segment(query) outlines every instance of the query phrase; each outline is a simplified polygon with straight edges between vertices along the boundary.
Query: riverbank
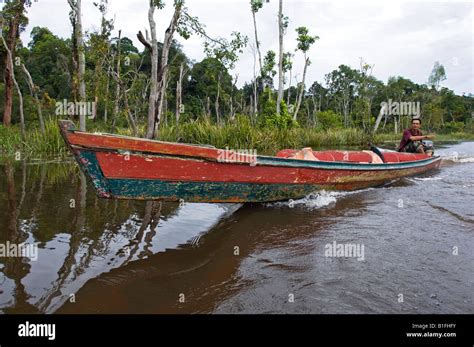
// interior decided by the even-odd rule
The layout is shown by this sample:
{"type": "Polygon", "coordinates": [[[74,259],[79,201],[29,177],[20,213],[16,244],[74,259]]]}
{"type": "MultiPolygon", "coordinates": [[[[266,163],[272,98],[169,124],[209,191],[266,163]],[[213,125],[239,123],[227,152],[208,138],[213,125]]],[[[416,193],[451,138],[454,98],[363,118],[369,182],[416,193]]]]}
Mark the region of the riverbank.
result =
{"type": "MultiPolygon", "coordinates": [[[[218,148],[247,149],[256,150],[259,154],[274,155],[279,149],[311,147],[315,149],[337,147],[365,147],[369,141],[377,145],[399,141],[401,134],[376,134],[371,140],[369,135],[361,129],[353,128],[329,130],[325,131],[311,128],[278,129],[266,128],[259,128],[253,125],[248,119],[241,118],[232,122],[228,122],[220,126],[216,124],[203,120],[177,125],[163,125],[160,131],[160,140],[174,142],[212,145],[218,148]]],[[[22,140],[19,127],[15,126],[7,128],[0,124],[0,154],[4,156],[17,156],[33,158],[65,157],[68,153],[67,149],[59,131],[56,120],[51,119],[45,123],[45,135],[37,128],[27,129],[25,139],[22,140]]],[[[109,126],[99,122],[89,122],[88,127],[88,132],[105,132],[133,136],[130,128],[117,128],[113,131],[109,126]]],[[[451,141],[474,140],[474,134],[468,133],[439,134],[435,141],[451,141]]],[[[139,133],[143,135],[145,128],[138,128],[139,133]]]]}

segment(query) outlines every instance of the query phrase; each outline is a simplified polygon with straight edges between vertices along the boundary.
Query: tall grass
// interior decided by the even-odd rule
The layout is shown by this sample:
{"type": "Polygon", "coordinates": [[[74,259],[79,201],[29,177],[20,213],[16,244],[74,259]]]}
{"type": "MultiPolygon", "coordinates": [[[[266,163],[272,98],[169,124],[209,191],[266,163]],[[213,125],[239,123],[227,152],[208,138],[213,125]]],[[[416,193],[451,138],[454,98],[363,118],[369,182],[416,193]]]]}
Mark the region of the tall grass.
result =
{"type": "Polygon", "coordinates": [[[50,118],[45,121],[45,133],[43,134],[39,128],[27,129],[25,138],[23,141],[18,127],[12,126],[6,128],[2,125],[0,125],[0,154],[8,156],[15,156],[18,152],[21,158],[40,158],[63,157],[69,152],[61,136],[57,120],[53,118],[50,118]]]}
{"type": "Polygon", "coordinates": [[[314,148],[344,146],[365,146],[369,140],[369,136],[360,129],[342,129],[326,131],[320,131],[309,128],[277,129],[273,128],[258,128],[252,125],[248,119],[242,118],[238,118],[236,121],[227,123],[221,126],[212,124],[205,120],[197,121],[190,123],[165,127],[160,130],[160,139],[166,141],[174,141],[199,144],[209,144],[221,148],[228,147],[234,149],[254,149],[263,154],[275,154],[279,149],[288,148],[300,148],[309,146],[314,148]]]}
{"type": "MultiPolygon", "coordinates": [[[[248,117],[237,117],[234,121],[230,121],[220,126],[205,119],[174,125],[161,126],[159,136],[160,140],[175,142],[212,145],[218,148],[223,148],[256,150],[261,154],[274,155],[279,149],[310,147],[316,149],[340,147],[359,146],[366,148],[369,138],[368,134],[361,129],[354,128],[329,130],[325,131],[309,128],[278,129],[272,128],[259,128],[253,125],[248,117]]],[[[41,158],[62,157],[68,154],[67,148],[60,134],[56,119],[52,118],[45,121],[45,135],[37,128],[27,130],[26,139],[22,141],[19,129],[14,126],[7,128],[0,125],[0,153],[9,156],[14,156],[16,152],[20,152],[22,157],[41,158]]],[[[402,134],[379,134],[370,140],[375,144],[379,144],[385,141],[399,141],[402,134]]],[[[474,134],[458,133],[447,135],[442,135],[436,140],[449,140],[474,139],[474,134]]],[[[110,132],[110,128],[100,123],[90,122],[87,127],[89,132],[110,132]]],[[[118,134],[132,136],[131,130],[127,128],[117,128],[114,132],[118,134]]],[[[139,130],[140,135],[145,133],[145,125],[140,125],[139,130]]]]}

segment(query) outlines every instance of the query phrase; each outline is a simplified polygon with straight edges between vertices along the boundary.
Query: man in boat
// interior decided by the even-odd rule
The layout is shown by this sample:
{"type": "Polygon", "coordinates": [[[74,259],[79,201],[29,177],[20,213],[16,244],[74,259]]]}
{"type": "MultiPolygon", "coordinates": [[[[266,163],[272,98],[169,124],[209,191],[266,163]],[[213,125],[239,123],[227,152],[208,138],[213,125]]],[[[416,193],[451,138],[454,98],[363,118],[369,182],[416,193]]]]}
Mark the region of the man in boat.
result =
{"type": "Polygon", "coordinates": [[[425,147],[422,142],[422,140],[434,138],[435,135],[423,135],[420,129],[421,125],[421,118],[413,118],[411,124],[411,128],[404,130],[402,139],[399,145],[398,150],[400,152],[419,153],[423,153],[432,154],[425,151],[425,147]]]}

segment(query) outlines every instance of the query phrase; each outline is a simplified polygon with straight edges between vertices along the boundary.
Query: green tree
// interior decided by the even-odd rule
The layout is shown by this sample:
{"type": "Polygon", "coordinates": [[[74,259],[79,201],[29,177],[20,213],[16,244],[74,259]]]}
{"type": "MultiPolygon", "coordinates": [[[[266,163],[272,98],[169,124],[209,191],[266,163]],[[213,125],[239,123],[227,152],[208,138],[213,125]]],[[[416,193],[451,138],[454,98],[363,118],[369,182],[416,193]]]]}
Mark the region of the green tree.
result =
{"type": "MultiPolygon", "coordinates": [[[[238,32],[231,32],[232,39],[230,42],[225,39],[219,39],[217,43],[214,41],[207,41],[205,44],[205,51],[209,57],[213,57],[220,62],[221,68],[217,73],[217,92],[215,100],[215,112],[218,124],[220,124],[220,113],[219,108],[221,79],[225,68],[226,72],[233,69],[238,59],[238,55],[242,53],[248,42],[248,38],[240,33],[238,32]]],[[[233,95],[233,91],[231,90],[230,100],[232,105],[233,95]]]]}
{"type": "Polygon", "coordinates": [[[317,127],[324,130],[335,129],[342,128],[343,124],[343,117],[339,114],[331,110],[326,110],[328,111],[323,111],[318,113],[318,123],[317,127]]]}
{"type": "Polygon", "coordinates": [[[273,90],[273,79],[276,74],[276,72],[274,69],[276,64],[275,59],[276,55],[274,51],[270,50],[265,54],[262,72],[262,78],[264,81],[264,85],[269,86],[271,90],[272,88],[273,90]]]}
{"type": "Polygon", "coordinates": [[[301,104],[302,99],[304,95],[305,89],[305,81],[307,69],[310,63],[310,60],[307,54],[310,48],[319,38],[318,36],[309,36],[309,30],[305,27],[299,27],[295,30],[298,34],[297,40],[298,44],[297,45],[297,49],[303,53],[304,57],[304,67],[302,81],[300,85],[300,90],[298,94],[298,98],[295,110],[294,109],[293,119],[296,120],[301,104]]]}
{"type": "MultiPolygon", "coordinates": [[[[407,102],[415,100],[415,94],[419,87],[415,83],[408,79],[400,76],[395,77],[389,77],[385,90],[386,96],[386,101],[392,100],[398,102],[407,102]]],[[[393,115],[394,125],[394,129],[396,133],[403,127],[408,127],[410,121],[409,117],[404,117],[400,114],[396,115],[393,115]]]]}
{"type": "Polygon", "coordinates": [[[340,65],[337,70],[334,70],[325,76],[327,88],[328,88],[328,97],[331,99],[332,103],[331,107],[339,113],[342,113],[344,117],[344,126],[348,127],[352,121],[350,118],[351,105],[352,107],[355,97],[355,93],[360,79],[359,72],[345,65],[340,65]]]}
{"type": "Polygon", "coordinates": [[[283,72],[285,77],[284,84],[286,84],[286,82],[290,83],[289,84],[287,92],[287,100],[286,105],[288,106],[290,105],[291,89],[292,72],[293,64],[292,57],[293,59],[293,55],[291,52],[287,52],[283,54],[283,72]],[[288,80],[286,80],[286,75],[289,71],[289,76],[288,80]]]}
{"type": "Polygon", "coordinates": [[[437,61],[434,64],[433,68],[430,75],[428,79],[428,83],[436,90],[438,90],[440,85],[440,82],[446,80],[446,75],[445,71],[444,66],[437,61]]]}
{"type": "Polygon", "coordinates": [[[70,61],[71,48],[69,46],[68,42],[52,34],[49,29],[42,27],[34,27],[31,32],[31,40],[28,45],[29,51],[25,58],[27,66],[36,85],[45,93],[50,97],[54,99],[66,99],[70,97],[71,93],[71,84],[70,61]]]}
{"type": "Polygon", "coordinates": [[[287,129],[298,125],[298,123],[293,120],[288,110],[286,103],[282,100],[280,107],[280,113],[276,113],[276,104],[270,88],[266,87],[260,98],[261,111],[259,115],[259,121],[260,127],[269,128],[287,129]]]}
{"type": "MultiPolygon", "coordinates": [[[[216,100],[218,92],[221,98],[226,99],[230,97],[232,86],[232,78],[223,64],[217,59],[209,56],[193,66],[190,72],[190,79],[188,83],[185,87],[185,93],[194,96],[190,99],[185,97],[185,101],[190,101],[190,105],[185,107],[196,114],[201,114],[203,113],[210,117],[211,113],[211,109],[210,106],[211,100],[216,100]],[[219,76],[220,74],[220,85],[218,88],[219,76]],[[199,108],[203,111],[204,112],[199,112],[199,108]]],[[[216,117],[217,122],[217,114],[216,117]]]]}

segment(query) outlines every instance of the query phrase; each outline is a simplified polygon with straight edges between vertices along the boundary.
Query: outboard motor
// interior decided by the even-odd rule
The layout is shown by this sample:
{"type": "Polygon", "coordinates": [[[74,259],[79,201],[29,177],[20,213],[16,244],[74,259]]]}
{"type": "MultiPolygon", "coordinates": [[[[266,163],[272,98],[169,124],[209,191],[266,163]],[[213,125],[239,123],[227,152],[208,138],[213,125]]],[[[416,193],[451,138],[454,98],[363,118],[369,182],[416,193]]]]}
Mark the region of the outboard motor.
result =
{"type": "Polygon", "coordinates": [[[430,156],[434,155],[434,145],[433,141],[427,140],[423,140],[422,142],[423,148],[426,154],[429,154],[430,156]]]}

